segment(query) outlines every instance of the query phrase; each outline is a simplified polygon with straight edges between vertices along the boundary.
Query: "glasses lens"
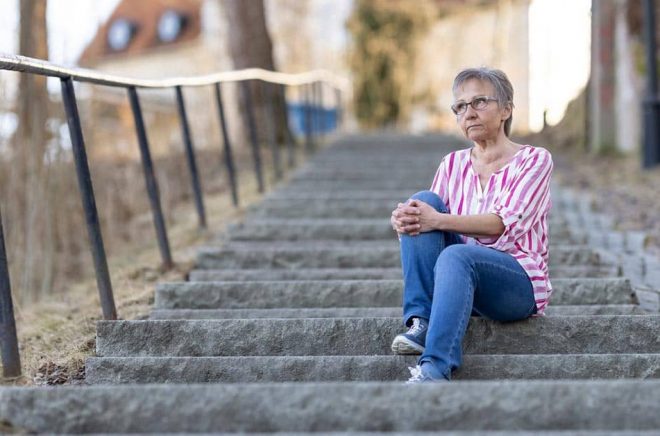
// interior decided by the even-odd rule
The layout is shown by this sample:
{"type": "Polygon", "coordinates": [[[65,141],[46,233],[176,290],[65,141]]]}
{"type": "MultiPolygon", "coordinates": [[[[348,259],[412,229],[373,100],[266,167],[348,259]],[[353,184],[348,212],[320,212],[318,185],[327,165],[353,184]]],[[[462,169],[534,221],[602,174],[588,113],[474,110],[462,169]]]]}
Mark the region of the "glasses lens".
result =
{"type": "Polygon", "coordinates": [[[488,103],[488,98],[486,97],[477,97],[472,100],[472,107],[478,110],[484,109],[487,107],[488,103]]]}
{"type": "Polygon", "coordinates": [[[462,113],[466,111],[467,105],[467,104],[463,102],[458,102],[460,103],[455,103],[455,104],[451,106],[452,111],[457,115],[462,113]]]}

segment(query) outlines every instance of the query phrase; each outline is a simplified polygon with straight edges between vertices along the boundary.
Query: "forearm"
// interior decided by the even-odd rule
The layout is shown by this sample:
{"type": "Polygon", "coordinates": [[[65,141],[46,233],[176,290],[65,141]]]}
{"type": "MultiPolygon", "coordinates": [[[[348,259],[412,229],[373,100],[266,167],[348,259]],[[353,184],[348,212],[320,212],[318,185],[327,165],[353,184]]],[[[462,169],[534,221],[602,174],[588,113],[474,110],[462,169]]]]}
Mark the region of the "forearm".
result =
{"type": "Polygon", "coordinates": [[[438,230],[447,231],[462,234],[469,237],[495,237],[499,236],[504,232],[505,228],[501,218],[497,215],[492,213],[487,214],[469,215],[458,215],[442,213],[438,213],[436,218],[434,227],[438,230]]]}

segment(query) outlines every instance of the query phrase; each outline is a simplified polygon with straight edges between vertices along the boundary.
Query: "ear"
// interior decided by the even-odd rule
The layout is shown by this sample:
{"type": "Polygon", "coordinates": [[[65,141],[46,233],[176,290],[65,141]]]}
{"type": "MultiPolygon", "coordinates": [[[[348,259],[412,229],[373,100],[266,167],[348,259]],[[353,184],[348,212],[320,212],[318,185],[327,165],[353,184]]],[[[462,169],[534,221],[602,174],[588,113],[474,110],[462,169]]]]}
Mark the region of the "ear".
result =
{"type": "Polygon", "coordinates": [[[509,102],[503,107],[502,112],[502,121],[505,121],[511,117],[512,113],[512,103],[509,102]]]}

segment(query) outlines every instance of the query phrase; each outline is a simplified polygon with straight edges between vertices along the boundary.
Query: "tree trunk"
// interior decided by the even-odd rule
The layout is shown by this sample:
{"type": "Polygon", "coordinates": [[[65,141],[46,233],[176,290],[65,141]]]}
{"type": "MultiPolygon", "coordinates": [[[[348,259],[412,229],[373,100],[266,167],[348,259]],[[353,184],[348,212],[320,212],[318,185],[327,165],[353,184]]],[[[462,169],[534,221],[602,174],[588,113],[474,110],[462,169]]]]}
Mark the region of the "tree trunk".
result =
{"type": "MultiPolygon", "coordinates": [[[[20,246],[22,246],[23,271],[19,285],[22,292],[35,296],[38,288],[37,283],[42,269],[35,266],[44,258],[36,259],[41,251],[37,245],[41,243],[39,236],[46,220],[50,215],[49,211],[44,209],[45,181],[44,160],[46,144],[46,125],[48,105],[48,97],[45,77],[25,73],[20,75],[17,110],[19,123],[14,138],[13,168],[14,172],[13,182],[14,190],[14,212],[18,226],[14,234],[22,235],[20,246]]],[[[41,59],[48,59],[47,29],[46,11],[48,0],[21,0],[20,5],[20,19],[19,50],[20,54],[41,59]]]]}
{"type": "MultiPolygon", "coordinates": [[[[273,57],[273,49],[271,39],[266,26],[266,18],[263,0],[226,0],[222,2],[227,18],[229,42],[229,49],[235,69],[260,68],[275,71],[276,69],[273,57]]],[[[273,87],[271,102],[275,108],[276,120],[277,127],[276,131],[278,143],[283,144],[287,138],[288,120],[284,97],[280,87],[273,87]]],[[[256,119],[261,132],[266,132],[264,118],[268,112],[265,106],[267,93],[264,93],[263,82],[257,85],[253,82],[252,87],[256,119]]],[[[241,101],[241,112],[244,124],[247,126],[246,112],[241,101]]]]}

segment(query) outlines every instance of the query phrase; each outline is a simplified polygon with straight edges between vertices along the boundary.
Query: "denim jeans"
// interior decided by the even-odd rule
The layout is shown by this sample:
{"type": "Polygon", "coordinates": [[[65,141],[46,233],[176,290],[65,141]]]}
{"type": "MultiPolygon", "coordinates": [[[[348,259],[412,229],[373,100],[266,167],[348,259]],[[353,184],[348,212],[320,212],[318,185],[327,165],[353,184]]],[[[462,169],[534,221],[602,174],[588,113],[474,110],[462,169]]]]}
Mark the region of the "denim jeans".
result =
{"type": "MultiPolygon", "coordinates": [[[[403,306],[404,324],[409,325],[411,317],[420,317],[429,320],[425,349],[418,363],[430,363],[431,374],[449,379],[452,371],[459,367],[462,361],[462,342],[471,315],[504,322],[526,319],[537,311],[531,281],[516,259],[507,253],[483,246],[464,244],[459,235],[451,232],[431,231],[414,236],[402,235],[400,245],[404,284],[403,306]]],[[[447,209],[439,196],[429,191],[421,191],[410,198],[423,201],[443,213],[447,213],[447,209]]]]}

